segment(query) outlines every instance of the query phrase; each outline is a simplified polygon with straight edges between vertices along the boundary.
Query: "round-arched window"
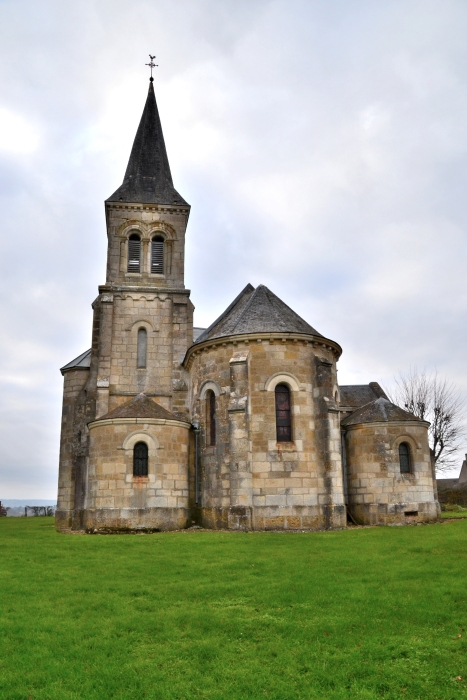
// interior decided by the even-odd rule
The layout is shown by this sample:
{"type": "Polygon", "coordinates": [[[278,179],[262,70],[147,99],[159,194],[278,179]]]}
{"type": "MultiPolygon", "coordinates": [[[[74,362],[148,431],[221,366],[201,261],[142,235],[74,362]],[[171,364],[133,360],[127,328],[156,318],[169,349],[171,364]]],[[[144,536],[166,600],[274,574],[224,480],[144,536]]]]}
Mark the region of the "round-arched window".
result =
{"type": "Polygon", "coordinates": [[[278,384],[275,389],[276,428],[277,442],[292,442],[291,410],[291,403],[290,388],[284,384],[278,384]]]}
{"type": "Polygon", "coordinates": [[[399,446],[399,451],[400,473],[403,474],[410,474],[412,471],[411,456],[410,445],[406,442],[401,442],[399,446]]]}
{"type": "Polygon", "coordinates": [[[146,368],[147,364],[147,330],[143,327],[138,329],[137,338],[137,368],[146,368]]]}
{"type": "Polygon", "coordinates": [[[129,236],[128,243],[128,255],[127,270],[128,272],[139,273],[140,271],[141,247],[141,241],[140,236],[136,233],[134,233],[129,236]]]}
{"type": "Polygon", "coordinates": [[[164,239],[161,235],[157,235],[152,238],[151,245],[151,273],[156,274],[164,274],[164,239]]]}
{"type": "Polygon", "coordinates": [[[148,445],[144,442],[140,441],[135,444],[133,451],[133,476],[148,476],[148,445]]]}
{"type": "Polygon", "coordinates": [[[206,446],[214,446],[216,443],[216,398],[215,393],[211,390],[206,391],[206,446]]]}

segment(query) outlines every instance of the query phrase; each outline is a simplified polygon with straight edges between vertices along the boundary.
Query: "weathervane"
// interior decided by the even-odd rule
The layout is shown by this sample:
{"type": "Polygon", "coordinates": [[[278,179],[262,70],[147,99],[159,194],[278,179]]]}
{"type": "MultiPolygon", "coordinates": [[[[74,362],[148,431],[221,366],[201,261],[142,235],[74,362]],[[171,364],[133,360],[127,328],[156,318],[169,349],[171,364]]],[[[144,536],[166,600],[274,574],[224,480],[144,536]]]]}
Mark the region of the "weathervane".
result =
{"type": "Polygon", "coordinates": [[[153,82],[153,80],[152,71],[154,67],[158,67],[159,66],[152,61],[157,57],[149,54],[150,60],[150,62],[144,65],[150,66],[151,74],[150,81],[153,82]]]}

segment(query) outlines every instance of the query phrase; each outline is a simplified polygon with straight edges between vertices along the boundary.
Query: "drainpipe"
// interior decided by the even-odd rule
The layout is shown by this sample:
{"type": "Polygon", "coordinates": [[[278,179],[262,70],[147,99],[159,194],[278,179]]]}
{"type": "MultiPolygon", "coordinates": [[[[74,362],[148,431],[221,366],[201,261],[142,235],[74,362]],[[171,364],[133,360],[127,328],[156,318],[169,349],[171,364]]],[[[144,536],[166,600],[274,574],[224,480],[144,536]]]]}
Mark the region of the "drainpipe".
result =
{"type": "Polygon", "coordinates": [[[199,438],[200,430],[198,421],[193,421],[192,424],[195,436],[195,505],[198,506],[199,504],[199,438]]]}

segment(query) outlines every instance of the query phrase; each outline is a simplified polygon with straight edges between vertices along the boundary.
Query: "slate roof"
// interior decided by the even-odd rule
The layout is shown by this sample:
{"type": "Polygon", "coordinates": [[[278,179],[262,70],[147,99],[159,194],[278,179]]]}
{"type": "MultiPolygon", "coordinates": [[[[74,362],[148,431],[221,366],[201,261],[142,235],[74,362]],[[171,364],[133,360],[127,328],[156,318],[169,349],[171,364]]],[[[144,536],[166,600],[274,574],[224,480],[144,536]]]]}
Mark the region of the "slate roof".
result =
{"type": "Polygon", "coordinates": [[[144,393],[140,393],[134,398],[97,419],[97,421],[120,418],[152,418],[168,420],[180,420],[179,418],[149,398],[144,393]]]}
{"type": "Polygon", "coordinates": [[[91,360],[91,349],[89,349],[68,363],[60,369],[62,373],[67,370],[78,368],[89,368],[91,360]]]}
{"type": "Polygon", "coordinates": [[[114,202],[118,201],[188,206],[186,202],[174,188],[160,120],[153,85],[150,81],[147,99],[133,145],[122,185],[108,198],[107,202],[114,202]]]}
{"type": "Polygon", "coordinates": [[[195,344],[216,338],[234,335],[261,333],[297,333],[324,337],[312,327],[275,295],[265,285],[259,285],[256,289],[249,283],[215,322],[196,339],[195,344]]]}
{"type": "Polygon", "coordinates": [[[193,342],[195,342],[200,335],[206,330],[205,328],[195,327],[193,327],[193,342]]]}
{"type": "Polygon", "coordinates": [[[348,426],[363,423],[380,422],[407,421],[420,421],[415,415],[404,410],[392,403],[386,398],[381,397],[359,408],[341,421],[341,426],[348,426]]]}
{"type": "Polygon", "coordinates": [[[378,398],[388,398],[381,386],[376,382],[372,382],[364,385],[349,385],[339,386],[340,398],[340,405],[346,407],[360,407],[378,398]]]}

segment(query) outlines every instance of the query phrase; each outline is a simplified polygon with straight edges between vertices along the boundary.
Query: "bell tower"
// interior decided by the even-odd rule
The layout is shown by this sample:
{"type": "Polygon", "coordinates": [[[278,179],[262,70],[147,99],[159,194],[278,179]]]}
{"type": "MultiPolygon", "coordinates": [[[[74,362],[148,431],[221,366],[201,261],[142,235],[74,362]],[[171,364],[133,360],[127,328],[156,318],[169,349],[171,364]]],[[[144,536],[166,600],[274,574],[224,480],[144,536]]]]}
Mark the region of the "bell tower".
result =
{"type": "Polygon", "coordinates": [[[193,308],[184,285],[185,232],[191,207],[174,188],[151,76],[147,97],[122,184],[105,202],[108,245],[106,284],[99,287],[99,294],[93,305],[95,317],[90,379],[95,378],[96,404],[96,419],[142,392],[170,411],[186,418],[188,408],[185,371],[180,364],[187,349],[193,342],[193,308]]]}
{"type": "Polygon", "coordinates": [[[188,516],[188,447],[190,427],[188,401],[188,372],[181,364],[188,348],[193,342],[193,307],[184,284],[185,233],[191,206],[174,189],[151,75],[147,97],[122,184],[105,203],[108,246],[106,280],[93,304],[92,348],[63,367],[64,384],[56,528],[61,529],[170,529],[184,527],[188,516]]]}

